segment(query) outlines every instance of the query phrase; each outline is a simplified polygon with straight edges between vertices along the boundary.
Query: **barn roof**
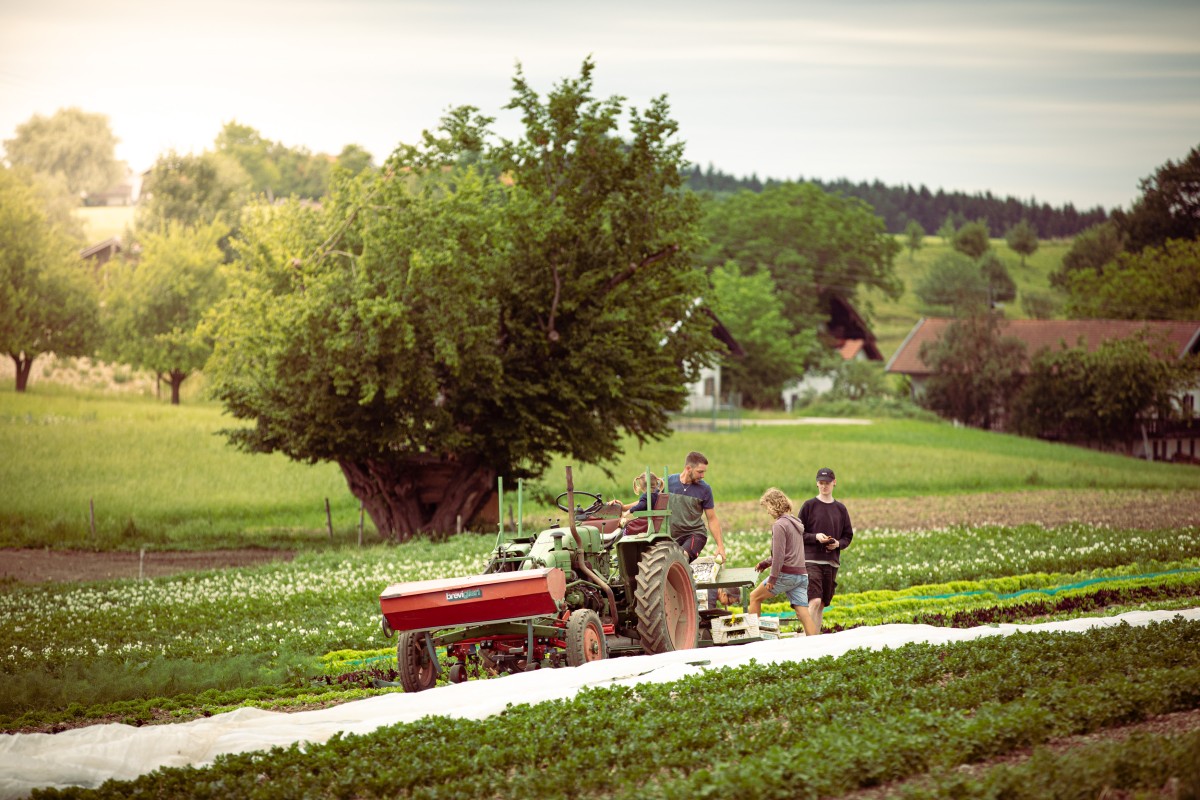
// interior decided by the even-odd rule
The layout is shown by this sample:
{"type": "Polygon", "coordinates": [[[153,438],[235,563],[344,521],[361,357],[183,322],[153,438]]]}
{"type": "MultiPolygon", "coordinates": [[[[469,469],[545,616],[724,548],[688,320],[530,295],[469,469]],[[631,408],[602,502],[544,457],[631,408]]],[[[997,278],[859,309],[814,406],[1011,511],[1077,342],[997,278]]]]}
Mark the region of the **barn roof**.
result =
{"type": "MultiPolygon", "coordinates": [[[[1029,357],[1046,348],[1086,346],[1089,351],[1095,351],[1105,340],[1133,338],[1148,333],[1152,342],[1161,341],[1167,348],[1161,355],[1177,359],[1200,352],[1200,321],[1088,320],[1002,320],[1000,328],[1001,335],[1015,337],[1024,343],[1029,357]]],[[[925,343],[938,341],[954,319],[944,318],[921,318],[886,365],[886,371],[912,375],[927,375],[931,372],[920,358],[920,347],[925,343]]]]}

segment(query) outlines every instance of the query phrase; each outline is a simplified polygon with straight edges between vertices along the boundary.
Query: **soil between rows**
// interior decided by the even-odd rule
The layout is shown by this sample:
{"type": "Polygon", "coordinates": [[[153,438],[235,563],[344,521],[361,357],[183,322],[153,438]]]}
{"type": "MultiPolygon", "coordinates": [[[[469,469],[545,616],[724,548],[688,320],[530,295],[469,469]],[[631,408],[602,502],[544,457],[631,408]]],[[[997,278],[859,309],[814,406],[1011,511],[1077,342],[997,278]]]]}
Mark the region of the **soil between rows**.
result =
{"type": "MultiPolygon", "coordinates": [[[[1018,525],[1036,523],[1049,528],[1075,522],[1134,530],[1165,529],[1200,525],[1200,493],[1182,491],[1098,490],[1033,490],[1022,492],[917,497],[856,499],[846,493],[837,494],[847,505],[856,531],[876,529],[923,530],[962,524],[1018,525]]],[[[62,551],[47,549],[0,549],[0,586],[5,582],[90,581],[120,578],[161,577],[185,572],[247,566],[294,559],[296,551],[251,548],[204,551],[147,551],[143,560],[137,552],[62,551]]],[[[717,484],[717,509],[724,531],[765,527],[765,518],[755,501],[721,502],[717,484]]],[[[806,498],[797,497],[792,500],[797,503],[806,498]]]]}

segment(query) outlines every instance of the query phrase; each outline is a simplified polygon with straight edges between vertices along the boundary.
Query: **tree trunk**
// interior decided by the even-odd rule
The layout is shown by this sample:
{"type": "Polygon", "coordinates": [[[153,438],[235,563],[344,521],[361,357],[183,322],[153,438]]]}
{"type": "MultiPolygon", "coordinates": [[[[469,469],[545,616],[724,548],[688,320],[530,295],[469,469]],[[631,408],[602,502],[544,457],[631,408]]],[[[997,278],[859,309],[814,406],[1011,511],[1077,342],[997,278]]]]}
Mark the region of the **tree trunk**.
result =
{"type": "Polygon", "coordinates": [[[170,381],[171,391],[171,405],[180,405],[180,389],[182,382],[187,378],[187,373],[173,369],[168,375],[170,381]]]}
{"type": "Polygon", "coordinates": [[[496,470],[482,464],[477,457],[467,457],[460,461],[418,458],[374,459],[338,462],[354,496],[360,500],[382,537],[402,544],[420,533],[445,536],[455,532],[459,521],[467,525],[484,510],[495,491],[496,470]]]}
{"type": "Polygon", "coordinates": [[[15,354],[10,353],[15,365],[15,388],[16,392],[21,393],[25,392],[27,388],[28,379],[35,356],[27,356],[23,353],[15,354]]]}

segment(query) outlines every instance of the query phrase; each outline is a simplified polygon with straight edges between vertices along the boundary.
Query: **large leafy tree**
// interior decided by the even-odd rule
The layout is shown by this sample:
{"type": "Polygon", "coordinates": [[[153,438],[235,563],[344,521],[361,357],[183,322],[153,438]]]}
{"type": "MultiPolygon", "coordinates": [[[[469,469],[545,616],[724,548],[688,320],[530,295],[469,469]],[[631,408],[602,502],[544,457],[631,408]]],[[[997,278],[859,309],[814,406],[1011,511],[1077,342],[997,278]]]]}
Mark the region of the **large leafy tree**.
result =
{"type": "Polygon", "coordinates": [[[1128,251],[1137,252],[1145,248],[1162,246],[1169,239],[1200,239],[1200,146],[1191,149],[1185,158],[1178,162],[1168,160],[1151,175],[1139,182],[1143,195],[1134,202],[1129,212],[1118,210],[1113,213],[1113,221],[1124,236],[1128,251]]]}
{"type": "Polygon", "coordinates": [[[922,225],[917,220],[911,220],[907,223],[904,233],[904,237],[905,247],[909,250],[910,256],[910,263],[914,261],[915,252],[923,247],[926,233],[922,225]]]}
{"type": "Polygon", "coordinates": [[[1008,230],[1005,236],[1008,247],[1021,256],[1021,267],[1025,266],[1026,258],[1038,251],[1039,243],[1037,229],[1026,220],[1022,219],[1008,230]]]}
{"type": "Polygon", "coordinates": [[[25,392],[33,362],[38,355],[51,352],[61,356],[90,354],[97,327],[98,300],[95,283],[78,256],[79,243],[54,221],[37,189],[21,178],[14,169],[0,168],[0,342],[0,350],[8,354],[15,366],[17,392],[25,392]]]}
{"type": "Polygon", "coordinates": [[[691,266],[697,199],[682,189],[682,144],[664,98],[625,115],[622,98],[596,99],[589,60],[577,78],[564,80],[542,99],[517,69],[511,105],[521,116],[524,131],[514,140],[495,139],[489,120],[467,106],[453,111],[416,147],[400,147],[377,174],[339,175],[323,208],[253,206],[243,218],[231,292],[212,319],[217,348],[205,372],[211,388],[235,417],[253,424],[230,432],[231,441],[252,452],[282,452],[295,460],[337,462],[383,536],[403,541],[420,531],[446,532],[475,517],[491,499],[497,474],[510,478],[539,476],[557,453],[585,463],[602,463],[619,455],[622,432],[643,440],[668,434],[668,412],[682,407],[686,382],[717,346],[704,315],[689,313],[708,290],[704,274],[691,266]]]}
{"type": "Polygon", "coordinates": [[[216,152],[230,157],[239,163],[250,177],[253,192],[265,194],[268,198],[297,196],[310,199],[321,198],[329,190],[330,160],[325,156],[313,154],[304,147],[293,148],[265,138],[255,128],[232,121],[224,126],[215,141],[216,152]]]}
{"type": "Polygon", "coordinates": [[[744,352],[744,356],[729,361],[724,372],[728,384],[742,394],[744,404],[760,407],[774,406],[780,404],[783,387],[802,373],[807,358],[820,348],[815,329],[796,334],[784,313],[782,299],[777,295],[771,275],[764,271],[745,276],[736,264],[732,262],[712,272],[716,313],[744,352]]]}
{"type": "Polygon", "coordinates": [[[1123,236],[1113,221],[1107,221],[1086,230],[1074,239],[1071,247],[1065,255],[1059,269],[1050,275],[1051,286],[1065,289],[1072,275],[1081,271],[1090,270],[1100,273],[1124,250],[1123,236]]]}
{"type": "Polygon", "coordinates": [[[144,199],[138,210],[138,227],[147,230],[156,230],[172,221],[188,227],[206,226],[218,222],[230,227],[236,222],[249,193],[250,178],[238,162],[228,156],[216,153],[184,154],[168,151],[157,159],[143,185],[144,199]]]}
{"type": "Polygon", "coordinates": [[[144,235],[141,241],[141,251],[137,259],[119,262],[110,274],[103,317],[107,343],[105,349],[113,359],[151,370],[167,378],[171,388],[171,404],[179,405],[181,384],[192,374],[202,368],[212,349],[211,343],[199,327],[204,315],[223,295],[225,284],[220,268],[224,257],[218,243],[228,230],[216,222],[194,229],[172,221],[159,232],[144,235]]]}
{"type": "Polygon", "coordinates": [[[1026,355],[1024,344],[1016,338],[1003,336],[1000,329],[1002,318],[989,312],[964,317],[950,324],[938,341],[921,345],[920,357],[931,371],[922,400],[924,405],[942,416],[959,420],[964,424],[987,429],[998,424],[1021,383],[1021,368],[1026,355]]]}
{"type": "Polygon", "coordinates": [[[978,259],[990,249],[990,233],[986,221],[981,220],[963,224],[956,232],[953,239],[953,248],[973,259],[978,259]]]}
{"type": "Polygon", "coordinates": [[[124,171],[123,164],[115,158],[116,138],[111,130],[108,117],[103,114],[86,112],[76,107],[59,110],[48,117],[37,115],[17,126],[15,137],[4,142],[7,159],[12,166],[24,166],[35,172],[60,178],[75,196],[106,189],[120,179],[124,171]]]}
{"type": "Polygon", "coordinates": [[[914,287],[914,292],[926,312],[940,314],[948,313],[956,317],[975,313],[988,306],[989,294],[989,284],[978,264],[960,252],[946,252],[932,263],[925,274],[914,287]]]}
{"type": "Polygon", "coordinates": [[[1015,299],[1017,294],[1017,287],[1002,259],[994,251],[989,250],[978,260],[977,267],[986,282],[988,293],[989,305],[993,306],[997,303],[1007,303],[1015,299]]]}
{"type": "Polygon", "coordinates": [[[828,318],[833,296],[854,302],[859,289],[875,288],[896,299],[904,289],[895,272],[894,261],[902,246],[887,233],[881,219],[862,201],[828,193],[809,183],[786,183],[768,187],[760,195],[746,190],[722,200],[711,200],[705,219],[705,232],[710,242],[703,259],[712,268],[731,262],[736,263],[744,275],[766,270],[772,277],[783,299],[783,308],[794,333],[815,329],[828,318]]]}
{"type": "Polygon", "coordinates": [[[1200,320],[1200,240],[1168,240],[1162,247],[1148,247],[1136,253],[1122,253],[1102,271],[1087,269],[1070,273],[1066,287],[1068,292],[1067,313],[1075,318],[1148,319],[1200,320]]]}
{"type": "Polygon", "coordinates": [[[1013,418],[1016,429],[1025,434],[1071,441],[1090,441],[1102,444],[1131,443],[1140,434],[1140,421],[1149,414],[1168,419],[1176,412],[1180,395],[1194,385],[1200,366],[1196,359],[1177,361],[1171,348],[1144,336],[1107,341],[1091,352],[1083,346],[1041,350],[1032,360],[1029,374],[1013,405],[1013,418]]]}

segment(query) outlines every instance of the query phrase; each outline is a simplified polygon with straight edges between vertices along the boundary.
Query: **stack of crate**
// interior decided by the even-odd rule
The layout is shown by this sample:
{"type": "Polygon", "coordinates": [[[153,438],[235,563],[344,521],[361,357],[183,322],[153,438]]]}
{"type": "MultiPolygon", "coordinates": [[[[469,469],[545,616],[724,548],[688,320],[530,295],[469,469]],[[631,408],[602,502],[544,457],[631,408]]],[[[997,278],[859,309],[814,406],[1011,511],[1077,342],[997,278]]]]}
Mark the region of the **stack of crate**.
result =
{"type": "Polygon", "coordinates": [[[760,622],[757,614],[734,614],[729,616],[716,617],[711,620],[712,639],[714,644],[726,644],[760,638],[760,622]]]}

